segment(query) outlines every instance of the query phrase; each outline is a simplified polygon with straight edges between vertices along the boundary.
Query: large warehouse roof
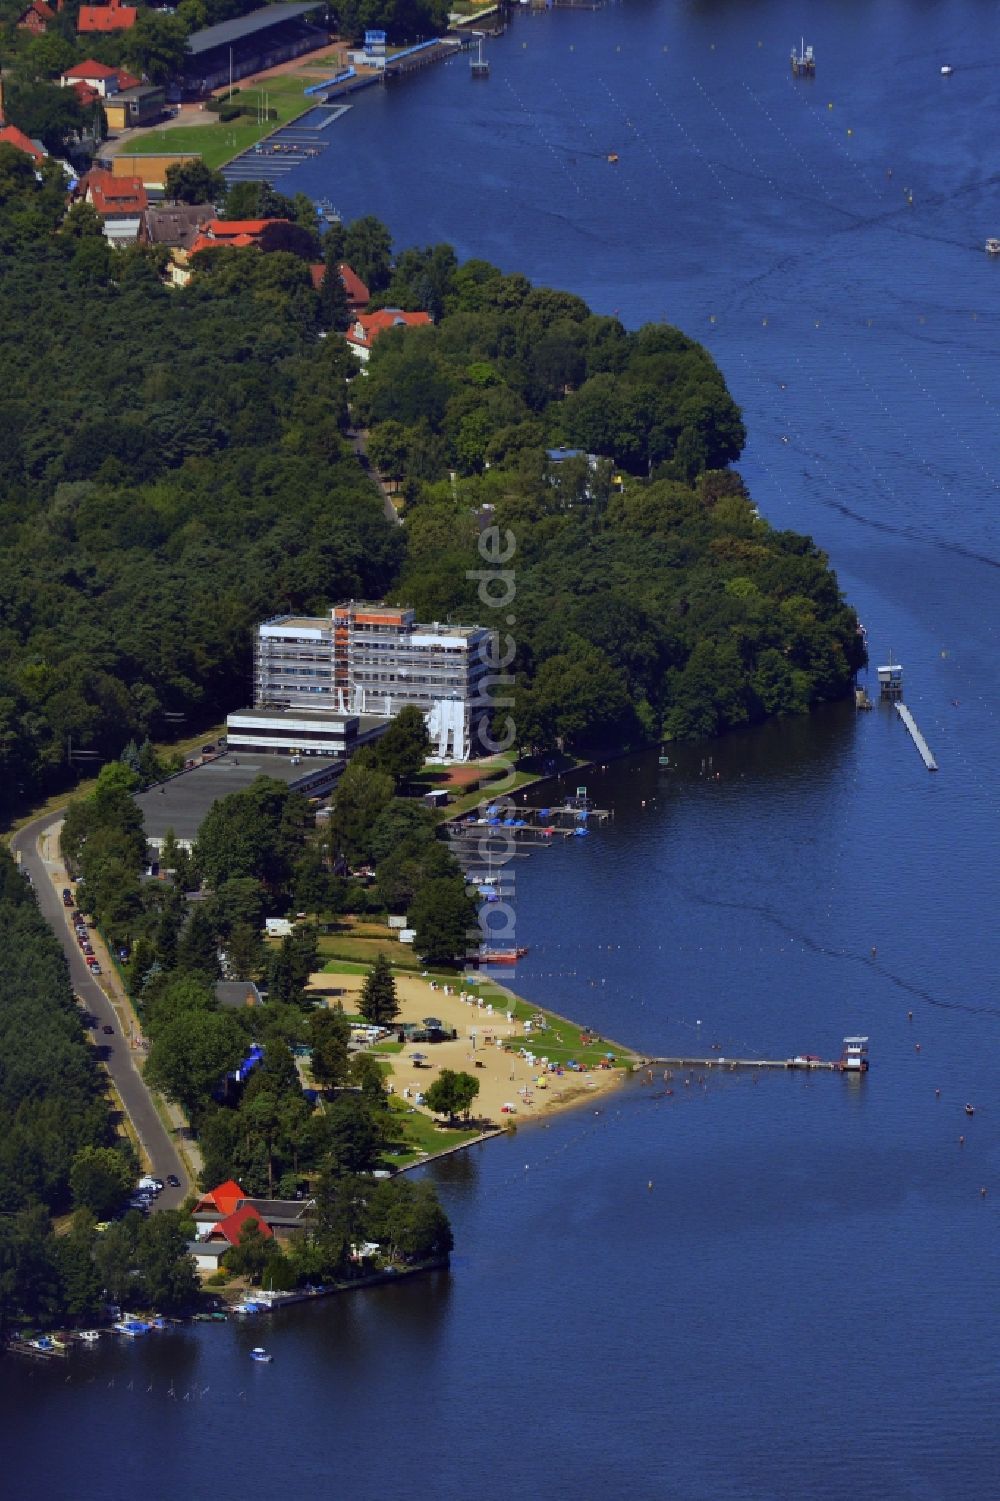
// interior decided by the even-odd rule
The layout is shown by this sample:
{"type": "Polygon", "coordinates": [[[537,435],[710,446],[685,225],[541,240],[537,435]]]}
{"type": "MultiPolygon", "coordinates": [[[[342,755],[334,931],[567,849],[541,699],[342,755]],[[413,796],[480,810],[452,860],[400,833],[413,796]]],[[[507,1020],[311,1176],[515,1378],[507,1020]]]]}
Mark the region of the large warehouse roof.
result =
{"type": "Polygon", "coordinates": [[[194,33],[188,39],[188,50],[191,55],[199,55],[219,46],[226,46],[282,23],[296,19],[309,12],[320,8],[325,0],[310,0],[310,3],[287,3],[270,5],[239,18],[214,25],[194,33]]]}
{"type": "Polygon", "coordinates": [[[311,795],[313,782],[323,781],[323,774],[343,765],[338,759],[308,756],[297,765],[289,756],[241,753],[238,757],[224,755],[177,775],[137,795],[135,800],[141,810],[147,839],[160,841],[171,828],[177,840],[187,843],[195,839],[202,821],[215,802],[231,793],[245,791],[261,775],[281,780],[294,789],[311,795]]]}

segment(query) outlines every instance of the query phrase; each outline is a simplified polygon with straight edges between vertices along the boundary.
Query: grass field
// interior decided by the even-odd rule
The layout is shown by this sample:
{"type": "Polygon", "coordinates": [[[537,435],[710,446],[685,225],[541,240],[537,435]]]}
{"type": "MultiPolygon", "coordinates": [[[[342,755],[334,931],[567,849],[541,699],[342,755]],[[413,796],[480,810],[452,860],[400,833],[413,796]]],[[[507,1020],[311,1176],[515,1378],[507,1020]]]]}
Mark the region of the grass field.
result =
{"type": "Polygon", "coordinates": [[[207,111],[204,125],[151,130],[134,137],[129,144],[129,153],[199,153],[206,165],[212,168],[220,167],[270,133],[297,118],[314,106],[303,91],[315,78],[289,74],[268,79],[265,86],[242,89],[236,98],[254,109],[266,91],[268,107],[277,111],[278,118],[259,124],[251,117],[223,123],[207,111]]]}
{"type": "Polygon", "coordinates": [[[382,1153],[387,1161],[399,1167],[416,1160],[423,1155],[442,1151],[446,1148],[464,1144],[481,1134],[478,1127],[465,1128],[441,1126],[421,1111],[414,1109],[398,1098],[390,1097],[391,1133],[394,1139],[390,1143],[390,1149],[382,1153]]]}

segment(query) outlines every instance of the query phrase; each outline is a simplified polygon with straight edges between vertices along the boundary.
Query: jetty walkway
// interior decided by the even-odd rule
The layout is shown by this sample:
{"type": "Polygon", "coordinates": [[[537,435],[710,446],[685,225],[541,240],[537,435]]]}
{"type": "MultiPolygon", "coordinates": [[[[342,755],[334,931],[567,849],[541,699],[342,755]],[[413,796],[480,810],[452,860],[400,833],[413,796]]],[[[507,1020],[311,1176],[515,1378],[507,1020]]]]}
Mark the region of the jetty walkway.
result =
{"type": "Polygon", "coordinates": [[[912,714],[905,704],[897,701],[894,706],[899,717],[910,734],[926,767],[930,772],[939,770],[937,763],[912,714]]]}
{"type": "Polygon", "coordinates": [[[741,1069],[775,1069],[817,1071],[846,1071],[841,1060],[830,1061],[801,1057],[779,1060],[757,1059],[735,1059],[716,1055],[706,1058],[663,1057],[643,1059],[633,1065],[633,1073],[652,1066],[685,1069],[714,1069],[726,1071],[741,1069]]]}

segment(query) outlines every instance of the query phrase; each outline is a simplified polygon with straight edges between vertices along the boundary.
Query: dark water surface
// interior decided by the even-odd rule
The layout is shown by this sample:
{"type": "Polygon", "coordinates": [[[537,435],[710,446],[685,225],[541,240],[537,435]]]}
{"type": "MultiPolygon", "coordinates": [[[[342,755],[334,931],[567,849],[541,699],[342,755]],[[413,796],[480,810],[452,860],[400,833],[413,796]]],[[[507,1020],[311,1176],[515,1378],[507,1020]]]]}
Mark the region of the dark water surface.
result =
{"type": "Polygon", "coordinates": [[[605,832],[516,862],[520,940],[532,946],[517,987],[649,1051],[836,1055],[844,1032],[870,1033],[874,1069],[861,1084],[831,1075],[711,1076],[705,1089],[630,1086],[604,1102],[437,1168],[461,1250],[449,1275],[288,1313],[265,1330],[274,1365],[249,1364],[256,1331],[213,1327],[80,1355],[69,1371],[0,1366],[4,1495],[170,1501],[296,1491],[360,1498],[659,1497],[688,1501],[784,1498],[982,1498],[997,1495],[1000,1455],[996,1426],[998,910],[998,462],[1000,270],[980,248],[1000,227],[1000,185],[993,140],[1000,85],[1000,14],[988,3],[631,4],[594,14],[525,16],[492,48],[490,82],[473,86],[463,61],[359,98],[327,154],[282,184],[388,220],[399,244],[440,240],[584,296],[632,324],[664,315],[710,345],[745,412],[751,441],[742,467],[766,516],[820,540],[868,628],[874,659],[903,659],[909,701],[942,767],[929,777],[894,715],[833,711],[683,754],[674,772],[640,758],[586,779],[616,818],[605,832]],[[816,82],[792,84],[786,54],[803,29],[820,59],[816,82]]]}

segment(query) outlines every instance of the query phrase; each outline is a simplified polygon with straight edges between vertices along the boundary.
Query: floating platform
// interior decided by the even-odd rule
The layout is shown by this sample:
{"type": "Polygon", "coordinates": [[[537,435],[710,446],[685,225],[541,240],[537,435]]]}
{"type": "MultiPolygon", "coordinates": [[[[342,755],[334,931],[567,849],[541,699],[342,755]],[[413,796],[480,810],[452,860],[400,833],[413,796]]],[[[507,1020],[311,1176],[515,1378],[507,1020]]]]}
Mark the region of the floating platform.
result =
{"type": "Polygon", "coordinates": [[[894,706],[896,711],[909,733],[928,771],[938,771],[938,765],[915,721],[912,714],[905,704],[897,701],[894,706]]]}

